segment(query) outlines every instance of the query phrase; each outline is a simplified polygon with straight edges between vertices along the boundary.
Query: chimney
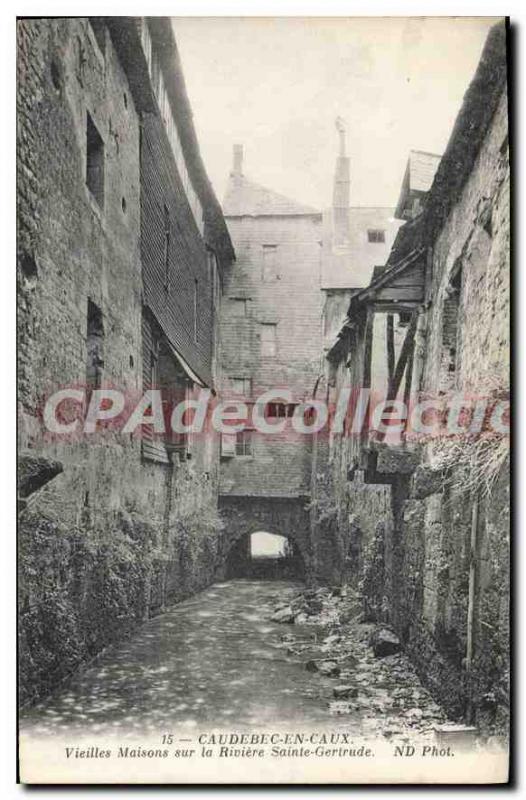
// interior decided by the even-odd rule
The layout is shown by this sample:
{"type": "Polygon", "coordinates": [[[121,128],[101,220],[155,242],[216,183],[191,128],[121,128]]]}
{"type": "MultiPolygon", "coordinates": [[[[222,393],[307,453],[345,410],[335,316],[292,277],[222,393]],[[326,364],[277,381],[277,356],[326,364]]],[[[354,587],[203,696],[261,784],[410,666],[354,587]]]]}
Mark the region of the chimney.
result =
{"type": "Polygon", "coordinates": [[[242,177],[243,175],[242,166],[243,168],[243,145],[239,144],[234,144],[233,149],[233,165],[231,173],[231,177],[242,177]]]}
{"type": "Polygon", "coordinates": [[[333,194],[333,213],[334,245],[341,245],[349,241],[349,216],[350,194],[350,160],[346,155],[346,128],[344,120],[340,117],[336,118],[336,126],[339,136],[339,154],[336,161],[333,194]]]}

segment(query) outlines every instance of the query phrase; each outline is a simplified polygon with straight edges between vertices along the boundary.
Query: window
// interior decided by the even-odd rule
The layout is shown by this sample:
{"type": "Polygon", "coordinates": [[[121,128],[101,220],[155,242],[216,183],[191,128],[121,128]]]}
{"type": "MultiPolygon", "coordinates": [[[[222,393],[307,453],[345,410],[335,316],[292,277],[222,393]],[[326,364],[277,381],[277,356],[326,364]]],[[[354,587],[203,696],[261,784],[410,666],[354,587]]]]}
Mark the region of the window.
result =
{"type": "Polygon", "coordinates": [[[398,323],[399,327],[407,327],[409,324],[411,320],[411,312],[400,312],[399,314],[398,323]]]}
{"type": "Polygon", "coordinates": [[[88,390],[93,390],[101,387],[102,371],[104,366],[103,353],[103,348],[104,334],[102,313],[100,308],[88,298],[87,315],[87,348],[86,381],[88,390]]]}
{"type": "Polygon", "coordinates": [[[252,432],[248,430],[245,430],[240,432],[236,433],[235,450],[235,455],[239,457],[240,456],[251,456],[253,452],[252,449],[252,432]]]}
{"type": "Polygon", "coordinates": [[[100,51],[103,56],[105,55],[105,24],[102,18],[90,17],[89,19],[89,23],[95,38],[98,47],[100,51]]]}
{"type": "Polygon", "coordinates": [[[267,403],[265,410],[265,418],[283,418],[287,417],[290,418],[293,416],[296,404],[288,404],[277,402],[267,403]]]}
{"type": "Polygon", "coordinates": [[[261,355],[264,357],[275,357],[277,352],[276,333],[277,324],[266,323],[261,323],[261,355]]]}
{"type": "Polygon", "coordinates": [[[252,430],[246,430],[231,434],[221,434],[221,458],[246,457],[253,455],[252,434],[252,430]]]}
{"type": "Polygon", "coordinates": [[[221,436],[221,458],[230,458],[236,456],[236,434],[227,434],[223,433],[221,436]]]}
{"type": "Polygon", "coordinates": [[[84,77],[84,69],[86,62],[86,57],[83,45],[80,37],[76,37],[76,70],[77,78],[80,84],[83,85],[84,77]]]}
{"type": "Polygon", "coordinates": [[[370,229],[367,231],[368,239],[368,243],[385,243],[385,231],[381,229],[370,229]]]}
{"type": "Polygon", "coordinates": [[[230,380],[231,389],[234,394],[239,396],[243,398],[249,398],[252,393],[252,382],[251,378],[247,378],[243,377],[240,378],[236,377],[231,377],[230,380]]]}
{"type": "MultiPolygon", "coordinates": [[[[174,357],[162,332],[146,315],[143,319],[143,336],[144,390],[152,389],[161,393],[161,400],[166,429],[165,432],[156,431],[153,423],[142,425],[143,449],[143,456],[148,459],[163,463],[178,460],[184,461],[190,458],[190,437],[186,431],[172,430],[170,423],[172,413],[175,407],[189,399],[192,384],[180,364],[174,357]]],[[[183,424],[191,422],[186,411],[182,419],[183,424]]]]}
{"type": "Polygon", "coordinates": [[[86,183],[90,192],[100,207],[103,207],[104,199],[104,143],[88,111],[87,116],[86,140],[87,144],[86,167],[86,183]]]}
{"type": "Polygon", "coordinates": [[[262,270],[262,278],[263,282],[270,282],[277,279],[277,247],[274,245],[263,245],[262,251],[263,255],[262,270]]]}
{"type": "MultiPolygon", "coordinates": [[[[191,391],[191,384],[181,369],[179,365],[174,362],[168,352],[162,361],[163,377],[163,382],[168,389],[166,397],[163,397],[163,406],[171,412],[180,402],[189,402],[191,391]]],[[[188,431],[180,432],[168,430],[165,439],[166,448],[172,459],[177,458],[182,462],[190,458],[190,441],[188,431]]],[[[184,425],[190,424],[192,420],[192,413],[186,410],[181,420],[184,425]]]]}
{"type": "Polygon", "coordinates": [[[233,316],[238,317],[244,317],[248,315],[248,301],[244,298],[230,298],[231,302],[233,316]]]}
{"type": "Polygon", "coordinates": [[[169,291],[170,267],[170,252],[171,230],[171,225],[169,211],[168,207],[165,204],[164,209],[164,243],[163,248],[164,270],[164,282],[165,290],[169,291]]]}

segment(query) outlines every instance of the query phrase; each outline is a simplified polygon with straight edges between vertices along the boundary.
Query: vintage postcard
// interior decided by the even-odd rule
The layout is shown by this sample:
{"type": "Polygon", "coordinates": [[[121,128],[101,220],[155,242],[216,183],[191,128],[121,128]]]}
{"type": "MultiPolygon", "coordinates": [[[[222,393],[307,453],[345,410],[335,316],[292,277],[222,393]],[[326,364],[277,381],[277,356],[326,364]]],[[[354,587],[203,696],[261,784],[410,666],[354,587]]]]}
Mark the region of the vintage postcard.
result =
{"type": "Polygon", "coordinates": [[[19,778],[24,784],[266,784],[507,783],[509,750],[510,174],[508,143],[508,20],[497,17],[118,17],[23,17],[17,20],[18,576],[19,778]]]}

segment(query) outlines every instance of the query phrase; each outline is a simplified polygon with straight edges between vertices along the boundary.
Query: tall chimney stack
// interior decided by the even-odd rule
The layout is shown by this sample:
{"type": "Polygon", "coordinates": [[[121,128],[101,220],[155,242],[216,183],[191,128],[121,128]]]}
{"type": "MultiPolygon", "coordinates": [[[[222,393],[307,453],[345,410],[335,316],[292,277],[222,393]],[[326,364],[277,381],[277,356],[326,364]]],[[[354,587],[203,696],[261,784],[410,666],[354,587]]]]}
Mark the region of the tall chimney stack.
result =
{"type": "Polygon", "coordinates": [[[339,136],[339,154],[336,161],[333,194],[333,210],[334,244],[341,245],[349,241],[349,218],[350,196],[350,160],[346,153],[346,128],[344,120],[340,117],[336,118],[336,126],[339,136]]]}
{"type": "Polygon", "coordinates": [[[243,145],[239,144],[234,144],[233,149],[233,165],[231,175],[234,177],[242,177],[243,173],[243,145]]]}

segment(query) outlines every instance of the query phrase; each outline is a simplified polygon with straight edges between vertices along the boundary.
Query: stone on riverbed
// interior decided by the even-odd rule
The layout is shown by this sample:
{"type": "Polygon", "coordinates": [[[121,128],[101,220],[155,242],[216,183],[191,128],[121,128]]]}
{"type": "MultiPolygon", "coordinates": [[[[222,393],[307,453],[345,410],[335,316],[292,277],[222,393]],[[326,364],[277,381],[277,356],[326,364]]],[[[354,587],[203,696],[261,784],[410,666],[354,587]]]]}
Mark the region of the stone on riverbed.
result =
{"type": "Polygon", "coordinates": [[[337,643],[340,642],[342,637],[338,634],[333,634],[323,639],[323,643],[326,645],[332,645],[337,643]]]}
{"type": "Polygon", "coordinates": [[[373,632],[370,641],[370,645],[373,649],[374,655],[378,658],[391,655],[398,652],[401,648],[401,644],[399,638],[392,631],[387,628],[380,628],[373,632]]]}
{"type": "Polygon", "coordinates": [[[340,668],[335,661],[316,661],[312,659],[305,662],[305,669],[310,672],[318,672],[322,675],[332,677],[336,677],[340,675],[340,668]]]}
{"type": "Polygon", "coordinates": [[[284,624],[293,624],[296,615],[290,606],[286,606],[275,611],[271,618],[271,621],[284,624]]]}
{"type": "Polygon", "coordinates": [[[333,695],[336,699],[340,699],[355,698],[358,696],[358,689],[355,687],[347,685],[342,685],[334,687],[333,691],[333,695]]]}
{"type": "Polygon", "coordinates": [[[339,675],[341,670],[337,663],[333,661],[324,661],[319,663],[318,668],[319,672],[323,675],[331,677],[335,677],[339,675]]]}
{"type": "Polygon", "coordinates": [[[315,597],[310,599],[309,599],[305,607],[305,611],[308,615],[312,616],[317,615],[322,611],[323,607],[323,603],[321,599],[315,597]]]}
{"type": "Polygon", "coordinates": [[[330,701],[329,704],[329,713],[339,716],[340,715],[345,715],[351,713],[351,705],[349,702],[341,701],[330,701]]]}

